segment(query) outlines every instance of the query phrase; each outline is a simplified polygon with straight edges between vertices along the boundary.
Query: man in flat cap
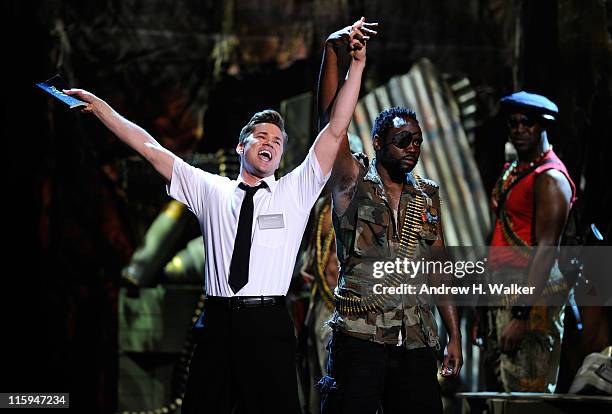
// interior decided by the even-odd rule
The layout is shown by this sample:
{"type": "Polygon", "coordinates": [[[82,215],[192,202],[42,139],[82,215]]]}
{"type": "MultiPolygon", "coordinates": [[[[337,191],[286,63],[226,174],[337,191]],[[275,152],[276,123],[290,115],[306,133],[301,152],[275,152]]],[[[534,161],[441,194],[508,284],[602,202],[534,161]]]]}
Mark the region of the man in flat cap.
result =
{"type": "Polygon", "coordinates": [[[554,152],[548,140],[547,131],[558,115],[558,107],[544,96],[521,91],[502,98],[501,107],[507,122],[510,141],[516,150],[517,159],[506,164],[493,190],[491,204],[497,216],[491,246],[499,246],[503,248],[492,248],[489,255],[489,266],[493,279],[507,283],[511,281],[521,282],[523,286],[534,286],[536,295],[530,300],[524,299],[502,308],[489,308],[485,314],[488,320],[486,339],[485,361],[488,389],[509,392],[554,392],[557,378],[563,329],[563,306],[543,306],[548,302],[544,292],[550,286],[562,286],[562,277],[556,263],[557,250],[575,194],[575,186],[564,165],[554,152]]]}

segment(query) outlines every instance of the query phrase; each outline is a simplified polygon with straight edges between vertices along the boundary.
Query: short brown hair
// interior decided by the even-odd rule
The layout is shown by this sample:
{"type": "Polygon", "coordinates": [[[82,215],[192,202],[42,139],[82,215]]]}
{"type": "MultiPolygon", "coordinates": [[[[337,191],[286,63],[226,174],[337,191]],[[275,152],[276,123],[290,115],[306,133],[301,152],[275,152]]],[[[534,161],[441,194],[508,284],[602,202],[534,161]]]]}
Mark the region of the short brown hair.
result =
{"type": "Polygon", "coordinates": [[[284,125],[284,121],[281,115],[276,111],[271,109],[267,109],[260,112],[255,113],[250,120],[242,129],[239,136],[239,143],[244,143],[247,137],[251,134],[253,130],[255,125],[262,123],[268,123],[276,125],[281,131],[285,142],[286,142],[288,138],[284,125]]]}

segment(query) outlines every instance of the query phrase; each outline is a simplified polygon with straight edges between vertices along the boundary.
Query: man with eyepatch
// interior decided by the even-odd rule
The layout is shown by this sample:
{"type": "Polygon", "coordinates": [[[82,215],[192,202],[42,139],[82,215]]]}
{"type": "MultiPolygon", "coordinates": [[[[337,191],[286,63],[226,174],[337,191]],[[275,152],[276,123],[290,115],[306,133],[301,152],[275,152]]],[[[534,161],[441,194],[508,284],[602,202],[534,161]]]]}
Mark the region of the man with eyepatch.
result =
{"type": "MultiPolygon", "coordinates": [[[[486,381],[488,390],[512,392],[554,392],[558,373],[563,327],[563,306],[545,306],[544,287],[558,285],[563,280],[556,261],[556,252],[576,193],[575,186],[565,166],[555,153],[548,139],[547,131],[558,115],[558,106],[544,96],[521,91],[501,99],[501,108],[506,119],[510,141],[516,150],[517,159],[505,165],[492,193],[491,205],[497,216],[489,256],[489,267],[495,280],[516,280],[526,286],[535,286],[536,299],[519,301],[513,306],[489,308],[485,315],[488,325],[485,354],[486,381]]],[[[476,340],[478,333],[474,330],[472,340],[476,340]]]]}
{"type": "MultiPolygon", "coordinates": [[[[336,306],[329,324],[333,328],[332,338],[328,346],[329,354],[327,373],[319,382],[323,413],[374,414],[382,408],[385,414],[412,412],[442,413],[442,407],[436,357],[440,345],[432,309],[427,305],[410,305],[404,295],[376,295],[374,284],[386,283],[386,279],[376,279],[373,274],[374,262],[395,261],[399,256],[403,230],[407,227],[417,235],[410,247],[417,257],[433,246],[443,246],[438,186],[435,182],[418,176],[412,172],[418,161],[423,137],[415,112],[405,108],[395,107],[378,114],[371,133],[376,156],[370,161],[362,154],[351,154],[347,136],[339,149],[330,181],[332,192],[332,217],[340,266],[338,284],[334,293],[336,306]]],[[[346,47],[348,28],[329,36],[326,42],[318,89],[319,127],[325,127],[337,91],[339,78],[338,50],[346,47]]],[[[442,375],[450,377],[458,375],[462,362],[459,327],[456,309],[452,306],[438,306],[449,335],[447,353],[442,369],[442,375]]],[[[364,36],[376,35],[375,25],[364,25],[361,31],[364,36]]]]}

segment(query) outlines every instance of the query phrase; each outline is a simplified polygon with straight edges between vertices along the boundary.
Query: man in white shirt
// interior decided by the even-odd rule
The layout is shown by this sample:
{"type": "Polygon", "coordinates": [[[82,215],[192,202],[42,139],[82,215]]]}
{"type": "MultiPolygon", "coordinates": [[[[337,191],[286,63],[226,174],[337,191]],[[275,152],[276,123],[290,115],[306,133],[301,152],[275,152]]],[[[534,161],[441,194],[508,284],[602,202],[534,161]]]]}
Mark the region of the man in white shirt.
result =
{"type": "Polygon", "coordinates": [[[348,76],[336,99],[329,123],[318,135],[304,162],[288,174],[276,181],[274,173],[278,168],[287,137],[281,115],[269,109],[258,113],[242,129],[236,149],[241,161],[240,175],[235,181],[190,166],[162,146],[143,129],[119,115],[105,102],[87,91],[74,89],[65,92],[87,102],[88,106],[83,111],[95,114],[111,132],[145,158],[167,181],[169,195],[185,204],[197,216],[204,237],[206,262],[204,279],[207,296],[204,313],[196,325],[198,333],[181,413],[230,413],[237,402],[241,413],[299,412],[295,363],[295,338],[292,324],[284,304],[301,239],[312,207],[329,176],[336,154],[349,125],[358,97],[366,57],[365,42],[368,37],[361,32],[364,22],[363,17],[353,25],[350,37],[351,64],[348,76]]]}

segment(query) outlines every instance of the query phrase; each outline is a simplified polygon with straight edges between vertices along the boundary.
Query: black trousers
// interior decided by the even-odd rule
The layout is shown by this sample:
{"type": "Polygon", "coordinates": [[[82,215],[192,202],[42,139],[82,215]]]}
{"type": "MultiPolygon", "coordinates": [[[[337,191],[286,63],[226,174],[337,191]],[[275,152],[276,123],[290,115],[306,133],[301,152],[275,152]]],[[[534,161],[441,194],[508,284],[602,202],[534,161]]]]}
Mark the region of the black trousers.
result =
{"type": "Polygon", "coordinates": [[[206,302],[204,313],[194,328],[196,339],[196,345],[192,356],[181,414],[213,414],[238,413],[242,414],[279,413],[291,414],[300,412],[296,373],[295,338],[293,324],[284,304],[264,307],[232,309],[206,302]]]}
{"type": "Polygon", "coordinates": [[[339,332],[334,332],[329,346],[328,375],[321,380],[319,384],[321,391],[321,414],[374,414],[381,408],[378,412],[386,414],[407,413],[411,414],[428,413],[442,413],[442,406],[440,388],[437,378],[437,363],[433,352],[425,347],[410,350],[394,345],[384,345],[354,338],[339,332]]]}

